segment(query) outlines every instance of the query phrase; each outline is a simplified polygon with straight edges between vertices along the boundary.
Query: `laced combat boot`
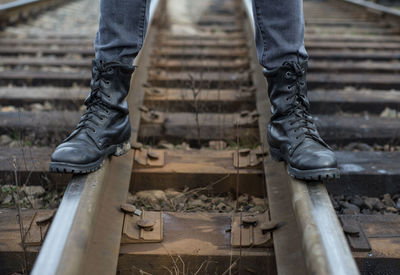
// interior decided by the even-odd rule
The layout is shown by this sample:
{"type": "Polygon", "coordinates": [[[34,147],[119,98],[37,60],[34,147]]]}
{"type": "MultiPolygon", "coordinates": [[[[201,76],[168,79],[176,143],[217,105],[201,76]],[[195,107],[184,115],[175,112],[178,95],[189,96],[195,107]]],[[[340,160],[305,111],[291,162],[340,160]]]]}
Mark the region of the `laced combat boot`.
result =
{"type": "Polygon", "coordinates": [[[110,155],[119,156],[129,151],[130,147],[130,139],[131,131],[128,106],[126,99],[129,89],[131,76],[135,67],[116,62],[104,63],[100,61],[93,60],[92,65],[92,70],[91,91],[84,103],[87,108],[74,131],[58,146],[51,157],[50,170],[54,172],[73,173],[86,173],[94,171],[100,168],[104,162],[105,158],[110,155]]]}
{"type": "Polygon", "coordinates": [[[324,142],[320,136],[309,112],[310,105],[307,96],[306,78],[307,62],[285,62],[283,65],[274,71],[265,73],[268,83],[268,92],[271,104],[271,119],[267,129],[267,137],[270,148],[271,157],[278,161],[286,161],[289,174],[293,177],[305,180],[319,180],[339,177],[339,172],[335,156],[331,148],[324,142]]]}

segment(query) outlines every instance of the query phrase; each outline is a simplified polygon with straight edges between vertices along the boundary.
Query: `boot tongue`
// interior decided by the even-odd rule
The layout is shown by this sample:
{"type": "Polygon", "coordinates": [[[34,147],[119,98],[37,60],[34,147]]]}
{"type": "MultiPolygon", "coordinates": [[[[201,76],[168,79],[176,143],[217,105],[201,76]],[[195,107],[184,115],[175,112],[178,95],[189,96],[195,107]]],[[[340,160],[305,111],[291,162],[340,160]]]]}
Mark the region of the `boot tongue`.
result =
{"type": "Polygon", "coordinates": [[[288,63],[292,69],[293,67],[293,70],[297,77],[302,77],[304,73],[303,70],[303,69],[299,63],[295,62],[290,62],[292,63],[288,63]]]}
{"type": "MultiPolygon", "coordinates": [[[[120,109],[122,107],[124,109],[128,107],[123,104],[129,90],[131,76],[135,69],[135,67],[124,64],[116,61],[105,63],[97,61],[93,63],[96,65],[93,68],[93,76],[91,84],[92,92],[97,91],[98,96],[102,102],[111,107],[115,107],[116,109],[120,109]]],[[[124,113],[125,111],[121,109],[124,113]]]]}

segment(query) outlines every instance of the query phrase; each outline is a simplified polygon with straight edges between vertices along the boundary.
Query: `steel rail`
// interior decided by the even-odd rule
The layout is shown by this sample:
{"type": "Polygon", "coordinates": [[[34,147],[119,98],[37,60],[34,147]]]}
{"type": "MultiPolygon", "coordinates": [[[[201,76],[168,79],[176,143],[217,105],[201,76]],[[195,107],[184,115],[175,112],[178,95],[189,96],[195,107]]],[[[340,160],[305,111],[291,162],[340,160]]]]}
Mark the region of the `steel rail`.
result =
{"type": "Polygon", "coordinates": [[[353,4],[364,8],[368,10],[378,12],[387,15],[398,17],[400,17],[400,10],[398,10],[379,4],[368,1],[362,0],[342,0],[345,2],[353,4]]]}
{"type": "MultiPolygon", "coordinates": [[[[31,275],[98,274],[115,274],[117,268],[123,218],[123,214],[119,209],[121,202],[125,201],[128,192],[134,155],[133,151],[118,158],[113,157],[106,160],[102,168],[95,172],[85,175],[78,175],[73,177],[65,192],[64,196],[42,246],[33,268],[31,275]]],[[[144,94],[143,85],[146,80],[149,53],[155,36],[153,28],[149,28],[146,39],[144,49],[138,58],[143,69],[137,69],[132,79],[131,91],[128,97],[128,101],[131,111],[132,133],[131,141],[136,141],[140,120],[139,107],[144,94]]],[[[153,1],[150,10],[150,19],[157,4],[157,13],[160,8],[157,1],[153,1]]],[[[152,18],[149,25],[154,25],[152,18]]]]}
{"type": "Polygon", "coordinates": [[[358,9],[377,15],[379,15],[387,20],[392,21],[397,24],[400,23],[400,10],[399,10],[392,8],[379,4],[368,1],[362,0],[335,0],[335,3],[342,4],[349,6],[349,7],[358,9]]]}
{"type": "Polygon", "coordinates": [[[14,23],[23,18],[28,18],[29,15],[33,13],[35,14],[41,11],[41,10],[45,10],[53,7],[57,5],[64,4],[66,3],[66,1],[60,0],[16,0],[8,3],[0,4],[0,27],[3,27],[9,23],[14,23]]]}
{"type": "Polygon", "coordinates": [[[16,0],[18,1],[7,2],[9,3],[0,4],[0,11],[8,10],[14,8],[18,8],[24,6],[29,5],[40,2],[42,0],[16,0]]]}
{"type": "MultiPolygon", "coordinates": [[[[299,265],[304,262],[307,270],[307,274],[332,275],[353,275],[360,274],[336,214],[334,210],[325,186],[322,182],[312,183],[296,180],[289,176],[287,172],[287,168],[285,164],[271,164],[272,160],[268,158],[264,163],[264,169],[269,200],[271,200],[271,196],[282,196],[280,193],[283,185],[288,189],[283,196],[290,196],[289,200],[293,209],[293,213],[297,223],[290,223],[298,229],[303,253],[298,253],[295,257],[303,257],[299,265]],[[270,177],[272,175],[279,175],[279,180],[272,183],[270,177]]],[[[249,41],[253,52],[251,64],[252,64],[254,85],[257,87],[256,98],[257,109],[260,115],[259,122],[259,127],[261,140],[264,150],[269,148],[266,137],[267,128],[267,124],[270,118],[269,107],[270,107],[267,95],[267,83],[264,77],[255,52],[255,48],[254,37],[249,35],[249,41]]],[[[281,259],[277,258],[277,264],[278,274],[292,274],[293,270],[289,271],[288,267],[282,266],[288,263],[287,259],[281,259]]],[[[253,29],[252,22],[252,11],[249,4],[244,1],[248,16],[248,30],[253,29]]],[[[274,211],[271,204],[271,215],[272,219],[278,216],[274,211]]],[[[296,274],[301,274],[301,267],[300,267],[296,274]]],[[[275,251],[281,249],[275,246],[275,251]]],[[[289,226],[288,222],[282,226],[289,226]]]]}

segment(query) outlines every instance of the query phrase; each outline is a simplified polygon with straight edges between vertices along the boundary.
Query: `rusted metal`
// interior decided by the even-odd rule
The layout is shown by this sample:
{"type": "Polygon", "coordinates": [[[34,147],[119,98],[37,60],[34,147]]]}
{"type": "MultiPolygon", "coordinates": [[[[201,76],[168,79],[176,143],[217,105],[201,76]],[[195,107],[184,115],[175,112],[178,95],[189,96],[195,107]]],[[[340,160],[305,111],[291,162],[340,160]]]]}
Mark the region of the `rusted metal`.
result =
{"type": "Polygon", "coordinates": [[[272,221],[268,221],[264,222],[260,224],[260,228],[264,234],[268,232],[271,232],[277,229],[278,229],[279,225],[279,223],[272,221]]]}
{"type": "Polygon", "coordinates": [[[163,238],[163,216],[162,212],[142,211],[140,215],[125,215],[124,220],[124,225],[122,231],[122,238],[121,242],[124,244],[135,243],[147,243],[162,242],[163,238]]]}
{"type": "Polygon", "coordinates": [[[159,159],[159,157],[160,157],[158,153],[154,151],[147,151],[147,157],[151,159],[159,159]]]}
{"type": "MultiPolygon", "coordinates": [[[[303,254],[291,254],[298,259],[290,263],[287,260],[287,251],[282,251],[280,246],[288,245],[288,241],[292,236],[283,234],[278,236],[275,244],[277,255],[277,261],[278,273],[285,274],[303,274],[302,268],[306,268],[308,274],[360,274],[351,253],[344,235],[331,203],[325,187],[322,183],[312,184],[295,180],[288,175],[286,171],[286,167],[282,164],[272,164],[278,170],[272,171],[269,162],[266,157],[264,164],[268,194],[273,194],[268,197],[274,204],[275,196],[277,196],[276,181],[271,182],[268,176],[277,172],[281,180],[280,185],[286,182],[286,187],[290,190],[288,194],[293,208],[293,212],[290,211],[285,214],[296,218],[297,223],[291,223],[291,226],[296,227],[295,231],[301,232],[300,236],[303,254]]],[[[264,148],[269,148],[266,137],[266,126],[270,116],[269,111],[267,97],[267,88],[265,80],[260,69],[257,65],[257,58],[253,53],[252,57],[254,74],[253,75],[253,80],[257,89],[257,108],[260,114],[259,125],[261,140],[264,148]]],[[[271,205],[271,215],[275,215],[276,208],[271,205]]],[[[286,234],[290,234],[290,230],[286,230],[286,234]]],[[[276,221],[280,221],[283,218],[279,217],[276,221]]],[[[252,34],[249,30],[247,33],[252,34]]]]}
{"type": "Polygon", "coordinates": [[[268,217],[266,213],[258,214],[241,213],[237,213],[232,216],[231,233],[231,245],[234,247],[245,247],[268,246],[270,245],[271,237],[270,233],[266,232],[262,229],[262,225],[268,222],[268,217]]]}
{"type": "Polygon", "coordinates": [[[360,232],[359,228],[353,225],[345,224],[346,225],[341,225],[343,226],[343,230],[345,234],[348,234],[352,236],[357,236],[357,238],[360,234],[360,232]]]}
{"type": "Polygon", "coordinates": [[[135,153],[135,164],[137,164],[141,166],[142,167],[163,167],[165,163],[164,152],[165,151],[159,150],[150,150],[152,151],[142,149],[141,151],[137,150],[135,153]]]}
{"type": "Polygon", "coordinates": [[[74,177],[64,195],[63,200],[58,210],[36,262],[32,274],[77,274],[85,270],[89,271],[98,269],[102,265],[103,272],[110,273],[116,268],[119,245],[119,239],[115,233],[102,241],[98,240],[102,245],[107,246],[108,253],[102,255],[95,251],[93,241],[97,237],[104,236],[104,232],[112,232],[119,227],[122,223],[118,227],[118,221],[123,215],[117,211],[121,197],[125,196],[129,186],[130,170],[132,153],[121,157],[106,161],[104,168],[90,175],[74,177]],[[98,220],[108,219],[107,226],[98,226],[98,220]],[[109,172],[113,174],[113,178],[108,177],[109,172]],[[97,262],[98,266],[88,264],[97,262]],[[103,205],[106,200],[107,206],[103,205]]]}
{"type": "Polygon", "coordinates": [[[52,212],[52,213],[46,216],[40,217],[38,217],[35,221],[36,224],[40,226],[43,225],[45,225],[50,224],[54,217],[55,213],[56,212],[52,212]]]}
{"type": "Polygon", "coordinates": [[[243,215],[241,221],[242,221],[241,225],[246,226],[251,226],[249,225],[256,226],[259,221],[258,217],[257,217],[254,215],[243,215]]]}
{"type": "Polygon", "coordinates": [[[144,107],[141,107],[141,118],[144,123],[153,123],[160,124],[164,123],[165,119],[163,113],[152,110],[150,110],[144,111],[146,107],[142,106],[144,107]]]}
{"type": "Polygon", "coordinates": [[[144,230],[145,231],[152,231],[154,227],[155,223],[154,221],[147,219],[141,219],[136,222],[136,223],[139,228],[144,230]]]}
{"type": "MultiPolygon", "coordinates": [[[[152,67],[150,71],[138,69],[136,73],[137,81],[132,85],[135,91],[146,91],[149,100],[140,109],[136,103],[142,101],[144,94],[140,92],[133,100],[135,108],[131,117],[133,122],[133,141],[138,137],[139,119],[147,125],[141,130],[152,129],[156,131],[156,135],[150,131],[140,136],[145,140],[151,137],[154,142],[159,138],[194,139],[198,138],[202,140],[227,138],[231,139],[237,135],[249,137],[249,133],[260,130],[261,140],[265,142],[265,128],[268,119],[267,108],[266,89],[263,77],[260,73],[254,52],[254,45],[251,44],[252,52],[252,70],[247,71],[249,65],[247,61],[247,47],[243,47],[243,34],[239,35],[235,31],[241,30],[235,27],[223,29],[230,35],[218,32],[200,37],[184,35],[180,36],[171,35],[167,32],[162,37],[162,43],[166,43],[165,50],[154,51],[155,55],[153,61],[144,63],[145,68],[151,63],[152,67]],[[196,115],[198,109],[187,109],[183,112],[192,112],[191,116],[173,109],[175,113],[171,112],[169,102],[163,104],[168,105],[161,113],[152,110],[154,102],[168,101],[183,102],[177,97],[168,97],[168,89],[174,89],[179,92],[194,92],[187,86],[185,91],[179,89],[183,83],[197,85],[206,83],[203,88],[213,87],[213,91],[216,96],[215,105],[219,106],[217,100],[223,100],[223,96],[219,97],[221,88],[229,87],[239,94],[241,90],[248,99],[256,92],[259,113],[239,110],[251,110],[255,108],[232,108],[229,114],[214,116],[216,112],[210,114],[214,120],[207,118],[208,110],[200,110],[202,135],[197,134],[196,115]],[[229,48],[243,57],[232,62],[230,53],[224,53],[223,48],[227,46],[231,38],[233,42],[229,48]],[[208,58],[194,61],[193,59],[183,60],[188,65],[183,65],[179,57],[191,58],[197,55],[208,58]],[[229,136],[223,131],[215,131],[221,128],[221,121],[225,122],[223,127],[228,128],[229,136]],[[164,75],[162,71],[172,70],[174,73],[164,75]],[[214,71],[222,69],[225,73],[220,75],[214,71]],[[195,72],[190,75],[186,74],[187,69],[195,72]],[[230,70],[238,70],[239,74],[232,74],[230,70]],[[208,68],[208,74],[199,73],[208,68]],[[213,58],[222,56],[223,60],[213,58]],[[260,129],[255,128],[256,124],[260,125],[260,129]],[[186,49],[195,45],[195,49],[186,49]],[[164,111],[171,113],[164,116],[164,111]],[[205,50],[201,47],[212,47],[205,50]],[[182,41],[183,47],[178,47],[182,41]],[[239,124],[240,130],[235,130],[239,124]],[[148,80],[147,73],[151,74],[148,80]],[[254,91],[253,84],[257,87],[254,91]],[[187,38],[191,39],[184,42],[187,38]]],[[[229,166],[219,165],[205,165],[217,160],[203,158],[196,162],[178,163],[164,163],[168,159],[164,155],[149,151],[138,144],[134,146],[134,173],[139,172],[132,183],[137,183],[140,179],[143,185],[159,188],[170,187],[179,179],[180,183],[186,180],[192,186],[204,186],[204,182],[217,182],[224,174],[223,180],[230,178],[225,182],[228,186],[232,181],[232,171],[236,163],[243,168],[238,176],[244,178],[243,182],[260,183],[259,171],[255,169],[249,169],[252,165],[263,163],[266,174],[267,187],[270,195],[271,217],[265,214],[261,218],[253,216],[238,216],[233,235],[237,246],[261,244],[267,246],[271,244],[271,239],[265,240],[272,230],[276,242],[275,250],[279,272],[292,271],[287,274],[302,274],[310,270],[328,273],[323,267],[330,266],[329,257],[324,239],[327,231],[325,227],[321,225],[321,218],[325,213],[332,215],[330,205],[323,205],[327,200],[325,194],[326,190],[322,187],[321,194],[308,194],[304,191],[313,192],[320,189],[313,189],[306,186],[305,190],[299,190],[303,183],[295,183],[288,178],[284,167],[280,164],[272,163],[268,160],[267,147],[264,142],[264,147],[253,150],[239,150],[238,154],[230,152],[226,162],[229,166]],[[323,196],[321,200],[317,200],[315,204],[323,204],[320,208],[308,203],[319,195],[323,196]],[[307,224],[312,226],[310,230],[299,231],[298,226],[307,224]],[[323,214],[315,215],[308,213],[310,209],[314,211],[322,211],[323,214]],[[307,269],[302,253],[304,250],[309,264],[307,269]],[[322,228],[323,235],[316,235],[316,229],[322,228]],[[244,177],[253,172],[253,177],[251,181],[244,177]],[[291,208],[292,199],[296,208],[291,208]],[[300,222],[295,222],[295,214],[300,222]],[[148,178],[148,183],[145,179],[144,173],[148,178]],[[289,193],[290,187],[295,191],[289,193]],[[299,240],[304,243],[303,249],[299,240]]],[[[345,67],[345,63],[338,63],[331,67],[318,61],[314,67],[310,66],[311,71],[324,71],[309,78],[311,87],[322,87],[327,83],[338,88],[349,84],[362,85],[374,85],[386,88],[393,84],[398,85],[397,76],[390,76],[391,69],[384,64],[379,64],[363,70],[369,74],[351,74],[340,81],[340,77],[332,77],[332,71],[346,68],[347,72],[362,65],[345,67]]],[[[347,43],[347,48],[358,50],[353,56],[341,42],[334,44],[316,42],[310,49],[317,59],[327,58],[334,59],[343,58],[357,60],[368,58],[379,60],[388,60],[399,55],[396,51],[393,55],[381,51],[377,54],[364,52],[365,49],[376,49],[378,45],[371,43],[365,47],[356,43],[347,43]],[[326,54],[320,50],[337,50],[326,54]]],[[[129,243],[133,240],[150,240],[150,237],[144,234],[157,232],[157,241],[163,236],[155,228],[156,222],[144,218],[137,208],[133,215],[124,215],[124,225],[128,225],[124,232],[123,241],[129,243]],[[131,218],[142,218],[132,222],[131,218]],[[149,231],[144,230],[153,228],[149,231]]],[[[96,220],[96,225],[101,233],[94,233],[93,239],[114,235],[106,233],[104,224],[114,219],[120,220],[121,212],[115,215],[115,211],[120,209],[121,198],[114,197],[118,204],[113,203],[111,208],[107,203],[99,208],[97,216],[102,217],[96,220]]],[[[197,214],[198,220],[193,221],[191,216],[170,234],[170,243],[176,249],[173,243],[180,243],[181,239],[173,239],[185,224],[197,229],[196,233],[202,233],[203,225],[197,221],[203,217],[197,214]]],[[[186,98],[185,104],[191,104],[210,101],[204,89],[197,98],[193,95],[186,98]]],[[[345,138],[355,138],[351,135],[361,130],[352,128],[353,121],[363,121],[355,118],[351,123],[344,124],[348,133],[344,133],[345,138]]],[[[345,230],[351,238],[360,237],[362,231],[354,227],[345,226],[345,230]]],[[[379,130],[387,138],[391,138],[398,124],[387,124],[384,129],[391,129],[391,133],[379,130]]],[[[390,49],[397,50],[395,36],[389,42],[385,50],[390,49]]],[[[338,125],[337,117],[318,117],[322,123],[333,120],[338,125]]],[[[203,19],[200,24],[205,26],[212,22],[217,22],[216,18],[203,19]]],[[[102,251],[102,247],[90,245],[89,251],[96,255],[96,251],[102,251]]],[[[151,253],[142,245],[140,251],[135,255],[151,253]]],[[[232,102],[241,100],[240,96],[235,97],[237,93],[231,93],[232,102]]],[[[39,76],[35,83],[43,83],[47,81],[45,77],[39,76]]],[[[107,185],[102,193],[112,194],[110,190],[111,186],[107,185]]],[[[205,238],[198,242],[190,241],[199,245],[209,238],[207,232],[205,238]]],[[[321,131],[329,136],[325,129],[337,129],[328,125],[321,131]]],[[[310,35],[313,40],[321,39],[320,35],[310,35]]],[[[35,50],[22,48],[24,52],[30,54],[35,50]]],[[[342,30],[347,23],[341,23],[341,27],[333,30],[342,30]]],[[[48,60],[42,60],[42,64],[52,65],[48,60]]],[[[361,126],[367,129],[371,124],[367,122],[361,126]]],[[[211,215],[212,219],[218,220],[218,215],[211,215]]],[[[334,220],[332,229],[337,229],[337,225],[334,220]]],[[[385,34],[392,33],[393,29],[388,29],[385,34]]],[[[193,156],[188,153],[183,156],[188,158],[193,156]]],[[[253,33],[246,26],[246,33],[253,33]]],[[[317,28],[310,28],[311,32],[316,32],[317,28]]],[[[117,254],[116,250],[110,249],[111,253],[117,254]]],[[[81,54],[85,55],[86,49],[82,49],[81,54]]],[[[375,124],[384,120],[373,120],[375,124]]],[[[118,170],[111,170],[115,173],[123,172],[118,170]]],[[[87,266],[94,266],[94,260],[87,266]]],[[[225,21],[217,25],[227,25],[225,21]]],[[[374,28],[373,32],[377,32],[380,28],[374,28]]],[[[365,28],[360,23],[358,28],[365,28]]],[[[203,221],[211,220],[208,216],[203,221]]],[[[86,66],[83,61],[80,66],[86,66]]],[[[213,243],[214,248],[220,248],[213,243]]],[[[334,245],[332,251],[337,251],[334,245]]],[[[223,190],[229,189],[224,185],[223,190]]],[[[257,189],[256,194],[262,193],[257,189]]],[[[258,255],[265,255],[261,251],[258,255]]],[[[144,48],[145,53],[150,51],[144,48]]],[[[249,41],[254,40],[248,36],[249,41]]],[[[375,136],[369,132],[370,137],[375,136]]],[[[241,191],[249,189],[240,188],[241,191]]],[[[226,258],[228,254],[221,255],[226,258]]],[[[365,29],[360,32],[365,34],[365,29]]],[[[58,55],[60,51],[54,53],[58,55]]],[[[338,236],[333,234],[334,238],[338,236]]]]}
{"type": "Polygon", "coordinates": [[[125,214],[129,214],[133,215],[137,209],[134,205],[126,203],[120,206],[120,208],[125,214]]]}
{"type": "Polygon", "coordinates": [[[137,141],[131,143],[131,148],[135,149],[136,150],[141,150],[142,146],[143,147],[142,143],[136,142],[137,141]]]}
{"type": "Polygon", "coordinates": [[[42,245],[48,231],[51,222],[54,216],[54,212],[52,212],[45,215],[37,215],[35,214],[28,227],[28,228],[23,237],[23,243],[27,246],[38,246],[42,245]]]}
{"type": "Polygon", "coordinates": [[[303,250],[308,268],[311,273],[320,274],[359,274],[358,269],[346,240],[324,184],[320,183],[311,184],[295,180],[287,176],[289,184],[294,211],[302,234],[303,250]]]}
{"type": "MultiPolygon", "coordinates": [[[[134,155],[132,151],[123,156],[116,158],[107,159],[101,169],[88,175],[74,176],[65,193],[63,199],[48,233],[44,244],[36,261],[31,274],[115,274],[117,266],[121,235],[124,219],[124,214],[119,210],[121,201],[125,201],[128,191],[134,155]]],[[[142,104],[136,98],[144,98],[139,93],[144,94],[144,89],[130,92],[128,99],[129,106],[135,110],[142,104]]],[[[133,141],[136,141],[137,136],[135,132],[139,125],[137,119],[133,123],[133,141]]],[[[154,37],[154,27],[149,34],[146,43],[151,44],[154,37]]],[[[132,78],[135,84],[135,77],[141,74],[137,74],[132,78]]],[[[145,52],[142,56],[147,57],[145,52]]]]}
{"type": "Polygon", "coordinates": [[[347,239],[352,251],[361,252],[368,252],[372,250],[370,243],[359,221],[358,221],[351,216],[340,216],[339,218],[341,222],[343,229],[343,231],[346,235],[347,239]]]}
{"type": "Polygon", "coordinates": [[[265,154],[265,153],[260,151],[262,150],[257,148],[258,149],[251,150],[247,148],[243,149],[241,149],[237,152],[233,152],[233,166],[237,168],[241,168],[256,167],[260,165],[263,161],[265,154]]]}

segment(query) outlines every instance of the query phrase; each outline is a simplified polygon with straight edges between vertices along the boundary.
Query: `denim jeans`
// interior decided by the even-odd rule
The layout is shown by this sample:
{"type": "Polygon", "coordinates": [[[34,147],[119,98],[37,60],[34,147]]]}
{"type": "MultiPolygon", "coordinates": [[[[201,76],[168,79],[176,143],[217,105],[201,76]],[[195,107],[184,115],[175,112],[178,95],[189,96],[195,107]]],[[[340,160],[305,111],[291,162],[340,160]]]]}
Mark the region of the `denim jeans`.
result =
{"type": "Polygon", "coordinates": [[[107,62],[115,60],[125,63],[132,64],[134,59],[140,50],[143,44],[148,24],[149,14],[150,0],[100,0],[100,16],[99,25],[94,44],[96,59],[107,62]]]}
{"type": "MultiPolygon", "coordinates": [[[[304,46],[304,24],[302,0],[253,0],[253,14],[255,26],[255,34],[256,46],[260,64],[269,71],[281,66],[286,61],[308,60],[308,55],[304,46]]],[[[141,48],[143,44],[148,23],[150,0],[100,0],[100,16],[99,29],[96,36],[95,43],[95,47],[96,59],[107,61],[118,60],[122,62],[131,64],[141,48]]]]}

